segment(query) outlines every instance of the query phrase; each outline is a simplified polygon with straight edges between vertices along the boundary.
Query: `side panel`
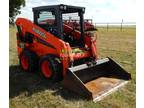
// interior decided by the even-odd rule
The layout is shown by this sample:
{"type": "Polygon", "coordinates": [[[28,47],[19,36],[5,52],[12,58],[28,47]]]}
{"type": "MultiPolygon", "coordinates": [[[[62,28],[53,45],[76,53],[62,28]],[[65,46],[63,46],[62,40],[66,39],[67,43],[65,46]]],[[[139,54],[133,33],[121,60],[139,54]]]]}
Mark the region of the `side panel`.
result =
{"type": "Polygon", "coordinates": [[[66,45],[66,43],[60,39],[56,37],[50,33],[44,30],[38,26],[34,24],[30,21],[26,19],[22,18],[18,18],[16,21],[16,24],[18,27],[19,25],[22,30],[22,33],[18,35],[22,35],[20,36],[25,37],[26,33],[31,33],[33,36],[33,42],[32,44],[28,44],[24,42],[18,40],[18,53],[20,56],[20,52],[21,53],[23,49],[26,48],[31,50],[37,53],[40,57],[47,54],[53,54],[59,56],[61,58],[62,58],[63,70],[63,74],[65,75],[67,67],[68,69],[69,63],[69,57],[67,56],[65,57],[61,57],[62,53],[62,49],[63,50],[67,51],[67,46],[70,46],[68,45],[70,44],[66,45]],[[23,48],[22,46],[24,46],[24,48],[23,48]],[[23,45],[21,46],[22,43],[23,45]]]}
{"type": "MultiPolygon", "coordinates": [[[[22,30],[22,34],[24,37],[27,32],[28,32],[34,35],[35,42],[34,44],[36,45],[36,41],[37,42],[44,45],[48,46],[48,47],[51,46],[56,50],[58,55],[60,54],[61,50],[63,47],[65,43],[65,42],[60,39],[57,38],[50,33],[46,31],[34,24],[30,21],[26,19],[22,18],[18,18],[16,21],[16,25],[17,25],[21,26],[22,30]],[[49,43],[49,46],[48,45],[49,43]]],[[[37,45],[38,48],[40,46],[38,45],[37,45]]],[[[34,48],[35,46],[31,46],[34,48]]],[[[40,49],[42,48],[41,46],[40,49]]],[[[48,52],[43,52],[46,53],[48,52]]]]}

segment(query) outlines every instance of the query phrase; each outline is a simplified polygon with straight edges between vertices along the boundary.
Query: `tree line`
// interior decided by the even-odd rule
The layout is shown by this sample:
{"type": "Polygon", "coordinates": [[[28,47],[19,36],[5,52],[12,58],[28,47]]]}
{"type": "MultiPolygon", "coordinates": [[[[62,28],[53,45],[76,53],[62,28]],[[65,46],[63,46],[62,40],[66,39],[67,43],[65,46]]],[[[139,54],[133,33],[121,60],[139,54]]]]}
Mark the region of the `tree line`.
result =
{"type": "Polygon", "coordinates": [[[25,5],[25,0],[9,0],[9,23],[12,24],[14,23],[14,20],[17,15],[21,13],[20,11],[21,7],[24,7],[25,5]]]}

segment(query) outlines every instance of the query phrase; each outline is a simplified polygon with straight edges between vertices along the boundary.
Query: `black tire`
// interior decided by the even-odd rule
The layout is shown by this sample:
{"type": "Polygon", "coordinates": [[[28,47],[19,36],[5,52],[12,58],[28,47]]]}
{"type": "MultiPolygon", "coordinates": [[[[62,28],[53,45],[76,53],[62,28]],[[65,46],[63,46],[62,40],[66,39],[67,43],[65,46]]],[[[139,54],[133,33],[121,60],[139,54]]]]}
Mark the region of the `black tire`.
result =
{"type": "Polygon", "coordinates": [[[59,58],[53,55],[48,55],[46,56],[45,56],[41,58],[39,63],[40,69],[40,75],[41,75],[47,79],[51,80],[53,82],[57,82],[62,80],[63,79],[62,70],[62,66],[59,60],[57,59],[59,58]],[[48,61],[49,65],[48,67],[51,71],[51,76],[49,78],[44,75],[42,71],[42,64],[44,61],[48,61]]]}
{"type": "Polygon", "coordinates": [[[21,54],[19,58],[20,64],[23,70],[27,72],[34,72],[38,71],[38,56],[33,52],[28,50],[24,50],[21,54]],[[27,58],[28,62],[28,68],[26,69],[23,67],[22,62],[22,57],[25,56],[27,58]]]}

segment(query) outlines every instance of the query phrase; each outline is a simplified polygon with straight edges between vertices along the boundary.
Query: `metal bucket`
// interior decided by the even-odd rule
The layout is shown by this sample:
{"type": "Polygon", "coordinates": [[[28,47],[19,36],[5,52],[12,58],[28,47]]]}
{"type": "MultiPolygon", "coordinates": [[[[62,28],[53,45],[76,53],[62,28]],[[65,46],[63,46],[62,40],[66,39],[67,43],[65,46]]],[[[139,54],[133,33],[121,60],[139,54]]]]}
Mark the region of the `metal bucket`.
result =
{"type": "Polygon", "coordinates": [[[104,58],[106,59],[97,60],[96,64],[91,66],[84,64],[70,68],[68,70],[67,74],[62,82],[62,83],[64,87],[88,98],[88,99],[92,99],[93,101],[97,101],[101,100],[101,99],[119,88],[125,84],[131,79],[131,75],[127,72],[119,65],[109,58],[104,58]]]}

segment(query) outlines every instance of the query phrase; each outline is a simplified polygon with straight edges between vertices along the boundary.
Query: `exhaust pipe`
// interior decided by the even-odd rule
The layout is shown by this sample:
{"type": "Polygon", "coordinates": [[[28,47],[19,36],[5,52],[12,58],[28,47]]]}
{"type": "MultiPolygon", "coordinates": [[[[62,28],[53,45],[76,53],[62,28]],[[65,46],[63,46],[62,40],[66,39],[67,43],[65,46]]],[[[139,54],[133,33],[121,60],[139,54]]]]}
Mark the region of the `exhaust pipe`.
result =
{"type": "Polygon", "coordinates": [[[96,64],[92,65],[84,64],[76,66],[69,68],[67,74],[62,82],[62,85],[66,88],[77,93],[86,97],[86,98],[91,99],[95,102],[100,100],[106,96],[117,90],[119,88],[124,85],[131,79],[131,75],[127,72],[119,65],[110,58],[106,58],[104,59],[98,60],[97,59],[96,64]]]}

